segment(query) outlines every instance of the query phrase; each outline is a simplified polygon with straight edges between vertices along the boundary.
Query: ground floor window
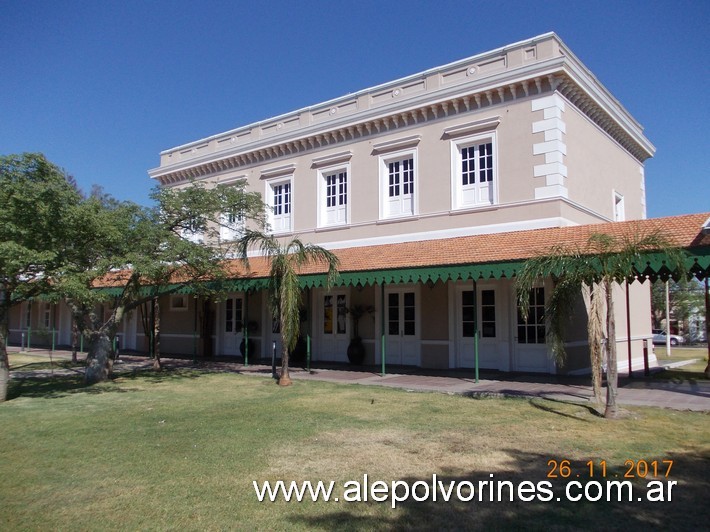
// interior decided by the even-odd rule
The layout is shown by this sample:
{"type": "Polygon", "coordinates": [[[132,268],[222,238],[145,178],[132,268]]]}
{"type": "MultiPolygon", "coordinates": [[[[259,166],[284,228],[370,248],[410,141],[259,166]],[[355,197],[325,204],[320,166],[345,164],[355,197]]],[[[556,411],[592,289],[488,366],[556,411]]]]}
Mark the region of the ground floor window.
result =
{"type": "Polygon", "coordinates": [[[523,319],[522,312],[518,308],[518,322],[517,326],[518,338],[518,343],[523,344],[545,344],[545,321],[544,304],[545,300],[543,287],[539,287],[531,290],[529,298],[529,307],[527,320],[523,319]]]}
{"type": "Polygon", "coordinates": [[[474,292],[472,290],[462,291],[462,333],[463,337],[474,337],[476,329],[475,324],[474,292]]]}
{"type": "MultiPolygon", "coordinates": [[[[480,336],[484,338],[496,338],[496,320],[495,297],[495,291],[490,289],[480,290],[480,336]]],[[[474,294],[473,290],[467,290],[462,292],[461,306],[462,334],[463,337],[474,337],[476,330],[476,316],[474,294]]]]}
{"type": "Polygon", "coordinates": [[[416,313],[415,296],[414,292],[400,292],[388,294],[388,335],[412,336],[416,335],[416,313]]]}
{"type": "Polygon", "coordinates": [[[496,319],[495,296],[495,290],[481,290],[481,336],[485,338],[488,337],[492,338],[496,337],[496,319]]]}
{"type": "Polygon", "coordinates": [[[243,318],[243,300],[240,298],[228,298],[225,302],[225,332],[239,332],[243,318]]]}
{"type": "Polygon", "coordinates": [[[346,297],[343,293],[336,295],[328,295],[324,296],[324,307],[323,334],[346,334],[347,324],[346,316],[347,317],[346,297]]]}
{"type": "Polygon", "coordinates": [[[51,303],[45,303],[44,314],[43,320],[45,329],[49,329],[51,325],[51,303]]]}

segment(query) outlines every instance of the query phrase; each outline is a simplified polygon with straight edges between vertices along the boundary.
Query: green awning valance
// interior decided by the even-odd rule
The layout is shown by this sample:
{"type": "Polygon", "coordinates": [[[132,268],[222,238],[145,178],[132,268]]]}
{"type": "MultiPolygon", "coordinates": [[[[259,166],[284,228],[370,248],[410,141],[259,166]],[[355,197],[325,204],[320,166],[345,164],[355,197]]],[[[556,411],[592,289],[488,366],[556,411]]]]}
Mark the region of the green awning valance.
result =
{"type": "MultiPolygon", "coordinates": [[[[493,263],[478,265],[460,265],[427,267],[355,272],[342,272],[335,284],[342,286],[362,286],[380,284],[389,284],[439,282],[478,279],[497,279],[514,277],[523,262],[515,261],[516,262],[493,263]]],[[[304,275],[299,278],[302,287],[325,287],[326,277],[323,273],[318,275],[304,275]]]]}

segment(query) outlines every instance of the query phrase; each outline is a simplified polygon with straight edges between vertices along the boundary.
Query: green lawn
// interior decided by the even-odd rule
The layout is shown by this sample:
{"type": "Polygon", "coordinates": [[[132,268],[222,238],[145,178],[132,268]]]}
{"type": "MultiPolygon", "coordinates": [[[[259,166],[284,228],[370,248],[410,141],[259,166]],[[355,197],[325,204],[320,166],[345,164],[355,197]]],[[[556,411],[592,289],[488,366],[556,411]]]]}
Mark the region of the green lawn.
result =
{"type": "Polygon", "coordinates": [[[692,381],[697,380],[707,380],[704,375],[704,371],[708,363],[708,354],[707,347],[679,347],[671,348],[671,353],[668,357],[664,346],[655,346],[655,353],[660,365],[671,364],[681,362],[693,362],[669,369],[652,374],[655,379],[660,379],[681,381],[686,380],[692,381]]]}
{"type": "MultiPolygon", "coordinates": [[[[10,401],[0,405],[0,501],[0,530],[100,530],[177,529],[194,530],[355,529],[537,529],[541,530],[662,528],[684,530],[707,526],[706,498],[710,490],[710,446],[707,414],[633,408],[622,420],[606,421],[593,415],[588,407],[539,399],[481,399],[349,385],[297,381],[286,390],[259,376],[181,371],[158,374],[146,373],[89,388],[83,386],[80,376],[12,382],[10,401]],[[343,495],[342,485],[349,480],[408,480],[430,480],[435,472],[444,482],[490,480],[545,481],[550,460],[571,460],[571,480],[586,480],[587,461],[606,461],[608,479],[625,472],[625,460],[674,460],[669,479],[677,482],[671,502],[477,502],[403,502],[393,511],[389,502],[258,502],[251,481],[284,480],[336,480],[338,495],[343,495]]],[[[552,480],[556,495],[562,495],[563,479],[552,480]]],[[[639,489],[646,481],[638,478],[633,484],[639,489]]]]}

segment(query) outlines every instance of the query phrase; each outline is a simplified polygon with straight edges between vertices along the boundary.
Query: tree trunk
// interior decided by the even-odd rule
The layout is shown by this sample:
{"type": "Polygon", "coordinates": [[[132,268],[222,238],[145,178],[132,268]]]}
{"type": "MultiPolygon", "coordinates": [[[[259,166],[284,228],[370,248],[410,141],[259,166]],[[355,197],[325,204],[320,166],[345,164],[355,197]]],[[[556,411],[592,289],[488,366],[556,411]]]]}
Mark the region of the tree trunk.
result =
{"type": "Polygon", "coordinates": [[[78,362],[77,352],[78,344],[78,328],[76,320],[72,320],[72,364],[77,364],[78,362]]]}
{"type": "Polygon", "coordinates": [[[87,363],[85,375],[85,384],[92,384],[105,381],[109,379],[112,373],[112,348],[111,341],[106,330],[102,329],[98,331],[92,332],[89,341],[89,347],[87,357],[87,363]]]}
{"type": "Polygon", "coordinates": [[[7,351],[7,333],[8,329],[7,324],[8,311],[7,313],[4,308],[0,310],[0,392],[0,402],[6,402],[10,376],[9,369],[9,361],[7,351]]]}
{"type": "Polygon", "coordinates": [[[287,343],[282,337],[282,365],[281,374],[278,383],[281,386],[288,386],[292,384],[289,373],[289,355],[287,343]]]}
{"type": "Polygon", "coordinates": [[[153,312],[153,328],[154,350],[153,369],[159,372],[162,368],[160,357],[160,306],[157,297],[154,301],[153,312]]]}
{"type": "Polygon", "coordinates": [[[602,296],[603,290],[599,284],[593,284],[590,288],[590,307],[588,321],[588,340],[590,351],[590,359],[592,374],[592,384],[595,400],[598,406],[602,404],[602,362],[603,358],[602,354],[603,326],[603,310],[605,302],[602,296]]]}
{"type": "Polygon", "coordinates": [[[607,308],[607,351],[608,355],[607,360],[607,392],[606,407],[604,415],[605,418],[615,418],[618,414],[618,409],[616,401],[618,388],[618,374],[614,310],[613,306],[612,287],[612,282],[606,279],[605,284],[607,308]]]}

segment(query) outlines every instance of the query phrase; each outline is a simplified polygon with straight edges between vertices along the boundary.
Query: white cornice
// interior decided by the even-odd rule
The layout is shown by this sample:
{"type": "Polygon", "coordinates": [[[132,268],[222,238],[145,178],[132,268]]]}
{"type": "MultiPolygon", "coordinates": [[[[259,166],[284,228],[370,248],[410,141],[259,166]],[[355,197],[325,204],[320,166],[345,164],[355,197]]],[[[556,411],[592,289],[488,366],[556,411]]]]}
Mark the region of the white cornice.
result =
{"type": "Polygon", "coordinates": [[[268,179],[280,176],[291,174],[295,171],[296,165],[294,164],[288,164],[281,166],[265,169],[260,172],[260,177],[263,179],[268,179]]]}
{"type": "Polygon", "coordinates": [[[421,135],[410,135],[412,136],[402,137],[384,142],[373,144],[372,149],[373,153],[379,154],[382,153],[415,146],[421,141],[421,135]]]}
{"type": "Polygon", "coordinates": [[[167,158],[189,152],[189,157],[149,170],[148,174],[166,186],[221,173],[250,165],[261,164],[307,151],[336,146],[343,142],[380,134],[416,124],[493,106],[523,97],[531,97],[557,90],[641,161],[653,155],[655,148],[644,136],[642,128],[597,79],[563,44],[555,34],[550,33],[368,89],[317,105],[161,152],[167,158]],[[402,86],[438,73],[449,72],[475,62],[479,64],[521,46],[527,46],[552,39],[563,53],[484,76],[466,77],[463,81],[429,89],[379,105],[374,105],[361,109],[356,105],[350,107],[357,110],[338,114],[338,105],[344,108],[361,97],[402,86]],[[318,112],[331,109],[326,119],[301,125],[300,114],[318,112]],[[268,126],[269,134],[257,134],[261,126],[268,126]],[[218,149],[221,143],[229,147],[218,149]],[[201,150],[204,154],[191,155],[201,150]]]}
{"type": "Polygon", "coordinates": [[[451,70],[472,63],[479,63],[498,56],[505,52],[519,47],[530,46],[549,39],[555,39],[562,43],[554,32],[549,32],[529,39],[520,41],[440,66],[365,89],[311,106],[306,107],[267,119],[194,141],[165,150],[161,151],[161,155],[190,148],[203,143],[228,136],[237,136],[243,132],[265,124],[289,121],[288,119],[306,112],[311,112],[335,106],[344,102],[392,88],[393,89],[402,85],[406,85],[415,80],[451,70]]]}
{"type": "Polygon", "coordinates": [[[330,154],[324,156],[318,157],[312,159],[312,167],[317,168],[341,162],[346,161],[352,158],[353,152],[351,151],[345,151],[341,152],[330,154]]]}
{"type": "MultiPolygon", "coordinates": [[[[282,133],[261,138],[216,152],[211,152],[150,170],[149,175],[154,178],[164,174],[196,166],[206,162],[229,157],[234,155],[266,148],[283,143],[318,135],[328,135],[339,129],[351,127],[370,121],[382,120],[397,114],[406,113],[428,107],[435,107],[455,98],[469,96],[474,99],[477,93],[485,102],[487,98],[499,99],[499,93],[528,80],[534,86],[534,78],[542,78],[561,71],[565,61],[565,57],[555,57],[550,59],[523,66],[511,71],[506,71],[432,91],[426,91],[416,96],[371,108],[341,117],[337,116],[327,122],[310,124],[293,130],[287,130],[282,133]]],[[[249,131],[265,123],[282,122],[295,117],[301,110],[204,139],[161,152],[161,155],[180,153],[188,150],[206,146],[209,142],[249,131]]],[[[334,100],[326,103],[331,106],[343,100],[334,100]]],[[[398,81],[380,87],[396,86],[398,81]]],[[[359,93],[346,97],[350,99],[357,98],[359,93]]],[[[368,89],[367,94],[376,89],[368,89]]],[[[442,67],[431,72],[438,72],[442,67]]],[[[410,80],[417,76],[403,79],[410,80]]]]}
{"type": "Polygon", "coordinates": [[[500,116],[492,116],[494,117],[485,118],[470,122],[449,127],[444,130],[444,136],[449,137],[456,137],[482,131],[488,131],[496,128],[500,124],[501,118],[500,116]]]}

